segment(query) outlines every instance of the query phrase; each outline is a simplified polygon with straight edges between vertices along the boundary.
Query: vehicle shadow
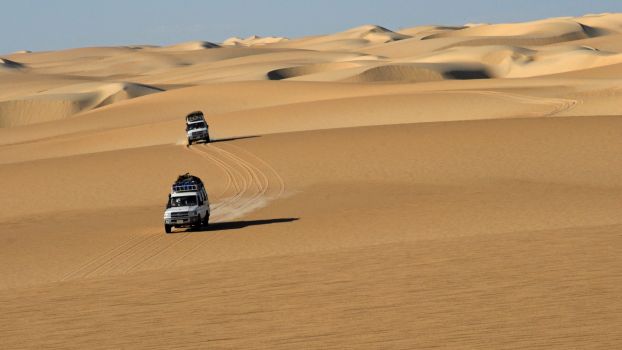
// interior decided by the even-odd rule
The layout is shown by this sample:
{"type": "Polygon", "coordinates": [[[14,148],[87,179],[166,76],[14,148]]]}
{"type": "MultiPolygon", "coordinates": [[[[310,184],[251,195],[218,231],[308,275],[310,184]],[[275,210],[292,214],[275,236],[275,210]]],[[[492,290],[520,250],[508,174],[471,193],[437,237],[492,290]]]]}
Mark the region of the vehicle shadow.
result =
{"type": "Polygon", "coordinates": [[[242,139],[255,138],[260,137],[260,135],[249,135],[247,136],[243,136],[226,138],[218,139],[212,139],[210,143],[214,143],[230,141],[238,140],[242,139]]]}
{"type": "MultiPolygon", "coordinates": [[[[243,136],[226,138],[218,139],[213,139],[209,142],[202,141],[198,141],[194,142],[194,145],[201,144],[217,143],[222,142],[233,141],[242,139],[255,138],[262,136],[260,135],[251,135],[247,136],[243,136]]],[[[186,144],[186,146],[188,149],[191,145],[186,144]]]]}
{"type": "Polygon", "coordinates": [[[251,226],[268,225],[268,224],[285,223],[291,222],[299,220],[299,218],[277,218],[273,219],[253,220],[234,221],[209,223],[209,225],[198,228],[192,228],[187,230],[186,232],[205,232],[216,231],[231,230],[240,229],[251,226]]]}

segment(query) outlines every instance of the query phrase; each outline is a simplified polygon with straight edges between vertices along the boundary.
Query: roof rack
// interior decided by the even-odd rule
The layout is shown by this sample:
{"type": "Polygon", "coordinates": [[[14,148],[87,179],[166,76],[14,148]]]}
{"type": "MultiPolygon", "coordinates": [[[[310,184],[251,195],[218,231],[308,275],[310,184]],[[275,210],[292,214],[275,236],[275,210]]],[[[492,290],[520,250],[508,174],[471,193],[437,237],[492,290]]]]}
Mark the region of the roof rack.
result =
{"type": "Polygon", "coordinates": [[[172,191],[175,192],[189,192],[198,191],[198,188],[200,188],[196,185],[180,185],[176,184],[172,186],[172,191]]]}
{"type": "Polygon", "coordinates": [[[172,192],[184,192],[199,191],[203,186],[203,182],[198,177],[185,173],[187,174],[180,175],[172,186],[172,192]]]}
{"type": "Polygon", "coordinates": [[[200,121],[204,121],[204,117],[203,112],[199,111],[195,111],[190,113],[186,116],[186,121],[187,123],[191,123],[200,121]]]}
{"type": "Polygon", "coordinates": [[[198,110],[188,113],[188,116],[193,115],[203,115],[203,112],[199,110],[198,110]]]}

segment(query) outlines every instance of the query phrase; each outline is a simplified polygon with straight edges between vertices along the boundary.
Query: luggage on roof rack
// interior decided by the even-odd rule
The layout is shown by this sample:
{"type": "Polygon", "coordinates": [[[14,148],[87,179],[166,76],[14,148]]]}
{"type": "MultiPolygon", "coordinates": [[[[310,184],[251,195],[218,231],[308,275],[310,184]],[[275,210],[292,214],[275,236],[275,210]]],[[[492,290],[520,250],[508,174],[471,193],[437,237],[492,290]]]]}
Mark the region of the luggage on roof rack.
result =
{"type": "Polygon", "coordinates": [[[199,111],[195,111],[190,113],[186,116],[186,123],[192,123],[200,121],[204,121],[204,117],[203,112],[199,111]]]}
{"type": "Polygon", "coordinates": [[[172,186],[172,192],[181,192],[198,191],[203,187],[203,183],[200,178],[186,173],[187,174],[180,175],[172,186]]]}

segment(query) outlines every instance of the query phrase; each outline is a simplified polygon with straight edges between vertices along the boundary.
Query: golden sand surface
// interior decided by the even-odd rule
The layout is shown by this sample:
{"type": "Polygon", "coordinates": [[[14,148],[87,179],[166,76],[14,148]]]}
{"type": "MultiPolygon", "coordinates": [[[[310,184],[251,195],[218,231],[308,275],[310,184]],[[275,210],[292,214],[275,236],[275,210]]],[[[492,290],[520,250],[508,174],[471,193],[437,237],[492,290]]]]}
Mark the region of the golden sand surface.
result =
{"type": "Polygon", "coordinates": [[[220,44],[199,41],[167,46],[96,47],[46,52],[19,52],[0,58],[0,349],[180,349],[184,348],[357,349],[614,349],[622,347],[622,85],[622,13],[518,23],[455,27],[423,26],[394,31],[370,24],[339,33],[300,38],[231,38],[220,44]],[[212,214],[208,227],[165,234],[161,217],[172,180],[186,171],[202,177],[210,195],[212,214]],[[184,114],[202,109],[209,124],[213,143],[186,145],[184,114]]]}

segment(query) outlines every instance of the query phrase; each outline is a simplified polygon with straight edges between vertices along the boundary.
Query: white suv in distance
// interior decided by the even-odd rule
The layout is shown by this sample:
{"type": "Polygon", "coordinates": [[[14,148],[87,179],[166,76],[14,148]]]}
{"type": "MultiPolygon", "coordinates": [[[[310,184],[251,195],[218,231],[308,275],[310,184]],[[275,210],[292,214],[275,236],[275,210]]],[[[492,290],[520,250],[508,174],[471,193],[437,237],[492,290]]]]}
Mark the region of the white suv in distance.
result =
{"type": "Polygon", "coordinates": [[[201,111],[196,111],[191,113],[186,116],[186,130],[188,142],[188,145],[190,145],[194,142],[201,141],[208,143],[210,142],[210,138],[207,124],[201,111]]]}

